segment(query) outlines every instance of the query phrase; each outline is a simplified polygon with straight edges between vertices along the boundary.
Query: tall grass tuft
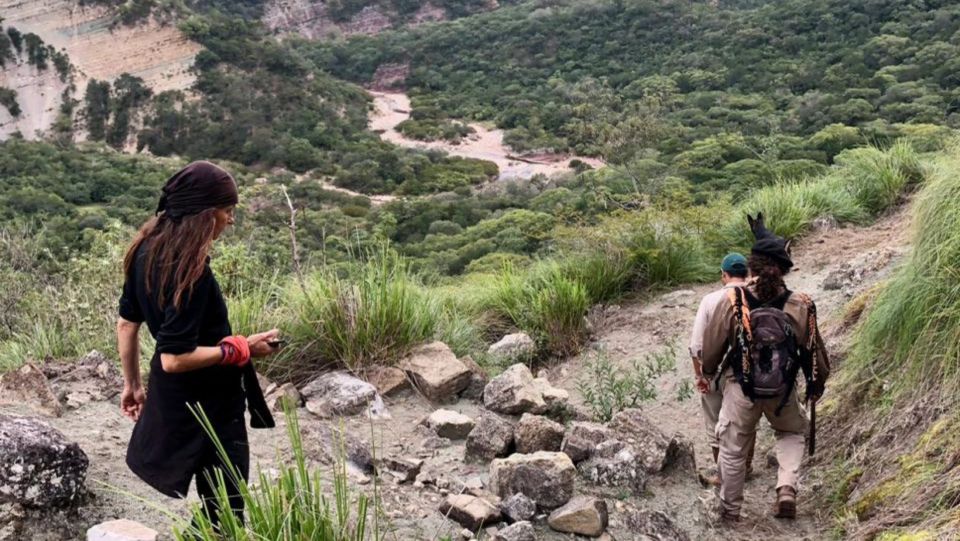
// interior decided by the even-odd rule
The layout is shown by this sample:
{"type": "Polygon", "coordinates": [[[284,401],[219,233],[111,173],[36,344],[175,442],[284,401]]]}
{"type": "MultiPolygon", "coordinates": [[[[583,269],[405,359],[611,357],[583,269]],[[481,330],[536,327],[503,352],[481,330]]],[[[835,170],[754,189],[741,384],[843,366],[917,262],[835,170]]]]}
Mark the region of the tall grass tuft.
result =
{"type": "Polygon", "coordinates": [[[930,179],[919,193],[914,204],[914,232],[912,252],[902,268],[892,277],[869,309],[854,339],[854,347],[850,362],[854,373],[888,379],[899,390],[926,388],[942,384],[947,391],[955,393],[960,382],[960,204],[960,178],[955,174],[960,168],[960,154],[955,151],[952,158],[941,160],[931,172],[930,179]]]}
{"type": "Polygon", "coordinates": [[[217,502],[221,511],[218,516],[220,524],[218,532],[199,504],[192,511],[192,524],[178,528],[174,533],[176,541],[296,541],[305,540],[328,541],[378,541],[383,538],[379,528],[379,502],[376,490],[372,499],[363,494],[351,495],[345,462],[341,460],[334,466],[329,486],[325,486],[319,471],[309,471],[303,448],[297,417],[294,410],[286,410],[287,429],[293,453],[293,463],[283,463],[278,473],[272,477],[262,472],[251,487],[242,481],[239,472],[231,463],[209,420],[201,409],[193,412],[214,444],[225,469],[216,470],[214,484],[217,488],[217,502]],[[239,487],[246,509],[246,522],[239,520],[230,509],[227,487],[231,484],[239,487]],[[374,519],[372,529],[368,523],[371,513],[374,519]]]}
{"type": "Polygon", "coordinates": [[[427,294],[417,282],[402,259],[392,252],[385,251],[364,262],[354,279],[347,279],[322,271],[309,277],[303,289],[294,283],[288,287],[286,304],[292,315],[290,334],[299,351],[313,364],[338,363],[359,371],[372,364],[390,364],[399,360],[415,345],[425,341],[434,335],[440,313],[435,300],[427,294]]]}
{"type": "Polygon", "coordinates": [[[576,353],[587,338],[585,315],[591,303],[584,284],[575,279],[568,277],[563,266],[552,260],[543,260],[527,272],[519,271],[509,265],[492,278],[490,282],[476,293],[480,298],[474,301],[480,311],[505,321],[531,335],[546,355],[561,357],[576,353]]]}

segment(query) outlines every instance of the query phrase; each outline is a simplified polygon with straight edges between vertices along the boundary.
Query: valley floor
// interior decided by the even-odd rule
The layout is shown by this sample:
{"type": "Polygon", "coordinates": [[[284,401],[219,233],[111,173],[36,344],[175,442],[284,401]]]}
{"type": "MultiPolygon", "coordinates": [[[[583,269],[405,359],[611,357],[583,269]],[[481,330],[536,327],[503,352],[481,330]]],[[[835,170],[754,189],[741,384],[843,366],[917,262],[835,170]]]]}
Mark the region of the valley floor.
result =
{"type": "MultiPolygon", "coordinates": [[[[548,369],[550,382],[571,392],[573,402],[582,402],[575,388],[587,359],[602,347],[620,365],[674,343],[677,351],[677,368],[660,380],[658,400],[643,407],[650,419],[667,434],[677,432],[695,444],[699,467],[709,466],[710,452],[703,431],[697,395],[680,401],[677,391],[682,380],[692,377],[686,353],[686,342],[699,299],[716,285],[694,285],[651,298],[636,299],[598,309],[593,317],[596,331],[595,341],[584,354],[548,369]]],[[[456,540],[461,528],[436,510],[446,492],[455,493],[465,485],[487,482],[489,465],[463,462],[463,440],[435,447],[436,439],[427,437],[417,422],[436,408],[417,395],[387,402],[390,420],[343,419],[345,431],[374,443],[376,456],[406,456],[426,459],[422,470],[435,481],[428,486],[397,485],[386,479],[382,486],[383,506],[396,539],[438,539],[451,534],[456,540]]],[[[122,417],[117,404],[109,402],[92,402],[47,421],[80,444],[91,460],[88,482],[92,495],[90,502],[62,524],[46,523],[31,531],[32,540],[62,540],[64,530],[79,536],[90,526],[104,520],[123,518],[137,520],[167,534],[174,519],[186,517],[186,502],[164,498],[136,478],[125,466],[124,455],[133,423],[122,417]]],[[[747,483],[745,518],[735,532],[715,526],[702,514],[700,499],[710,495],[692,474],[652,476],[645,498],[606,494],[611,513],[609,532],[619,541],[635,539],[625,520],[632,510],[649,509],[663,511],[695,539],[820,539],[830,527],[832,518],[805,504],[805,497],[819,489],[816,471],[803,470],[799,518],[794,522],[777,521],[770,513],[776,470],[768,465],[767,455],[774,440],[769,428],[761,429],[753,479],[747,483]]],[[[841,351],[843,340],[839,319],[844,305],[855,295],[884,277],[906,251],[906,216],[901,210],[868,227],[819,228],[793,249],[798,266],[788,278],[790,288],[809,293],[816,299],[831,352],[841,351]]],[[[250,432],[253,471],[272,468],[291,453],[281,419],[276,430],[250,432]]],[[[341,423],[321,421],[301,409],[301,426],[308,455],[326,472],[323,431],[337,428],[341,423]]],[[[448,407],[473,417],[481,411],[477,404],[465,400],[448,407]]],[[[356,490],[371,490],[370,479],[354,473],[356,490]]],[[[538,526],[538,539],[570,539],[538,526]]],[[[31,413],[23,407],[2,406],[0,412],[31,413]]],[[[594,489],[578,479],[577,493],[594,493],[594,489]]]]}

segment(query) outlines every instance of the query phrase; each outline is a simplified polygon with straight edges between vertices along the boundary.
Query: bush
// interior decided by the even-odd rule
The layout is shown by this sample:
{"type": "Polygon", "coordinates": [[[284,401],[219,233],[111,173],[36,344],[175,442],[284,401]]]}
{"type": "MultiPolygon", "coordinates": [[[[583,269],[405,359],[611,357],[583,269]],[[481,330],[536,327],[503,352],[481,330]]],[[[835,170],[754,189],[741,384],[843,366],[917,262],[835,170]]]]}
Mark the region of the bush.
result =
{"type": "Polygon", "coordinates": [[[625,409],[637,407],[644,402],[651,400],[657,397],[656,380],[662,375],[675,369],[676,348],[672,344],[663,350],[647,355],[643,360],[637,359],[630,362],[630,366],[626,369],[616,366],[603,351],[598,352],[586,362],[584,375],[577,381],[577,387],[585,402],[596,418],[603,422],[609,422],[615,414],[625,409]]]}

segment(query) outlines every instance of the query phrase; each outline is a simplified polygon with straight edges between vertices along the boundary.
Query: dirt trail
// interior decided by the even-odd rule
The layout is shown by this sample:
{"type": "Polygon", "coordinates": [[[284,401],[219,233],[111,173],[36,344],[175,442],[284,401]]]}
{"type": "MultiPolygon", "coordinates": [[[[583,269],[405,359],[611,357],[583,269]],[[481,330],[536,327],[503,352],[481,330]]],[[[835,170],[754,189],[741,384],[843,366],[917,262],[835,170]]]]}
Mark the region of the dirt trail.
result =
{"type": "MultiPolygon", "coordinates": [[[[665,433],[679,433],[695,444],[698,467],[712,466],[712,457],[701,420],[699,395],[680,401],[677,391],[683,379],[693,380],[686,350],[693,319],[701,298],[721,285],[713,284],[696,286],[667,293],[646,302],[631,303],[606,309],[598,319],[598,335],[595,347],[602,347],[613,361],[626,368],[632,360],[663,349],[668,343],[676,344],[677,369],[660,379],[657,400],[643,408],[665,433]]],[[[888,275],[906,251],[907,233],[905,207],[897,212],[868,227],[848,227],[817,231],[795,245],[793,251],[796,267],[785,280],[791,289],[811,294],[817,304],[822,329],[832,356],[841,349],[840,316],[847,302],[888,275]]],[[[808,470],[802,469],[798,519],[793,523],[772,518],[771,508],[775,493],[776,467],[768,464],[767,454],[773,450],[774,436],[766,421],[761,421],[754,466],[754,476],[747,482],[742,522],[736,529],[736,539],[820,539],[831,525],[831,516],[823,516],[805,503],[804,496],[819,488],[808,470]]],[[[662,511],[673,517],[696,539],[730,539],[731,531],[704,522],[697,499],[710,493],[691,480],[665,478],[659,486],[652,487],[653,497],[643,503],[647,507],[662,511]]],[[[596,353],[588,352],[551,370],[550,381],[572,391],[573,400],[580,401],[575,385],[586,360],[596,353]]]]}
{"type": "MultiPolygon", "coordinates": [[[[464,441],[441,441],[426,434],[417,422],[436,408],[416,395],[386,401],[390,418],[371,421],[361,417],[322,422],[302,409],[300,417],[308,456],[325,473],[322,430],[342,426],[351,434],[373,442],[377,456],[425,458],[426,486],[398,485],[384,479],[383,506],[396,540],[437,539],[447,535],[459,536],[461,527],[441,516],[436,507],[446,493],[462,490],[464,485],[488,483],[488,464],[464,463],[464,441]]],[[[185,517],[187,505],[196,499],[192,492],[187,502],[164,498],[135,477],[125,466],[124,456],[132,425],[120,412],[114,401],[92,402],[47,421],[81,445],[91,459],[88,481],[92,500],[64,523],[44,523],[45,533],[36,532],[26,539],[49,541],[70,539],[97,522],[120,517],[138,520],[167,534],[174,517],[185,517]]],[[[708,493],[690,473],[651,477],[648,496],[640,498],[599,490],[580,480],[576,492],[602,494],[610,504],[610,533],[620,541],[635,539],[625,519],[632,511],[646,509],[664,511],[695,539],[817,539],[830,524],[830,517],[821,516],[801,499],[814,488],[809,473],[803,471],[799,519],[795,522],[779,522],[769,515],[776,469],[768,467],[766,456],[774,441],[769,428],[761,429],[753,478],[747,485],[744,520],[734,532],[718,528],[701,517],[699,499],[708,493]]],[[[677,387],[692,374],[683,348],[700,298],[716,286],[697,285],[653,298],[605,308],[597,319],[597,347],[603,347],[614,361],[625,366],[630,360],[658,350],[673,340],[677,345],[677,369],[659,381],[659,399],[644,407],[651,420],[667,433],[678,432],[695,444],[699,465],[708,464],[710,455],[700,418],[698,397],[678,401],[677,387]]],[[[836,327],[837,315],[850,297],[887,275],[905,249],[904,213],[897,213],[870,227],[852,227],[815,232],[794,249],[798,268],[788,278],[789,285],[816,298],[827,334],[836,327]],[[841,289],[824,289],[825,281],[835,281],[841,289]]],[[[274,469],[290,452],[281,418],[277,430],[250,430],[252,471],[274,469]]],[[[551,382],[570,391],[574,402],[581,401],[575,390],[589,352],[549,369],[551,382]]],[[[472,401],[464,400],[446,407],[476,418],[481,408],[472,401]]],[[[570,539],[545,528],[538,528],[538,540],[570,539]]],[[[354,477],[355,489],[370,490],[370,478],[354,477]]],[[[21,407],[3,406],[0,412],[36,414],[21,407]]]]}
{"type": "Polygon", "coordinates": [[[469,124],[476,131],[458,144],[441,141],[426,142],[409,139],[396,130],[396,126],[410,117],[411,106],[410,99],[406,94],[371,91],[374,101],[374,110],[369,117],[369,129],[381,133],[381,138],[396,145],[410,148],[442,150],[452,155],[495,162],[500,170],[500,179],[528,179],[537,174],[551,175],[570,171],[569,164],[570,160],[577,159],[595,168],[603,167],[604,163],[600,159],[567,155],[531,156],[518,158],[504,143],[502,130],[488,128],[479,124],[469,124]]]}

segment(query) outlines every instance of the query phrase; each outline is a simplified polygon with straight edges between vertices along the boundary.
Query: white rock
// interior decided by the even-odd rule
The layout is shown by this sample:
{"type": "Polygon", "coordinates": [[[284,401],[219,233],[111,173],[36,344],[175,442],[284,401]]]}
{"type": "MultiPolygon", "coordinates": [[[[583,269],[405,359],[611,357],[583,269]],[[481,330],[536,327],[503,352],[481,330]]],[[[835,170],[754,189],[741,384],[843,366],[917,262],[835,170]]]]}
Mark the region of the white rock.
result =
{"type": "Polygon", "coordinates": [[[517,360],[528,359],[534,355],[536,347],[534,342],[529,335],[522,333],[513,333],[505,336],[499,341],[488,348],[488,354],[498,359],[517,360]]]}
{"type": "Polygon", "coordinates": [[[438,436],[451,439],[465,439],[474,427],[474,420],[466,415],[450,410],[442,409],[438,409],[429,415],[423,423],[436,432],[438,436]]]}
{"type": "Polygon", "coordinates": [[[306,407],[308,411],[322,418],[356,415],[367,410],[370,404],[378,397],[376,387],[345,372],[331,372],[322,375],[313,380],[301,389],[300,393],[306,401],[306,407]]]}
{"type": "Polygon", "coordinates": [[[87,532],[87,541],[156,541],[158,536],[158,532],[139,523],[125,519],[120,519],[102,523],[92,527],[87,532]]]}

